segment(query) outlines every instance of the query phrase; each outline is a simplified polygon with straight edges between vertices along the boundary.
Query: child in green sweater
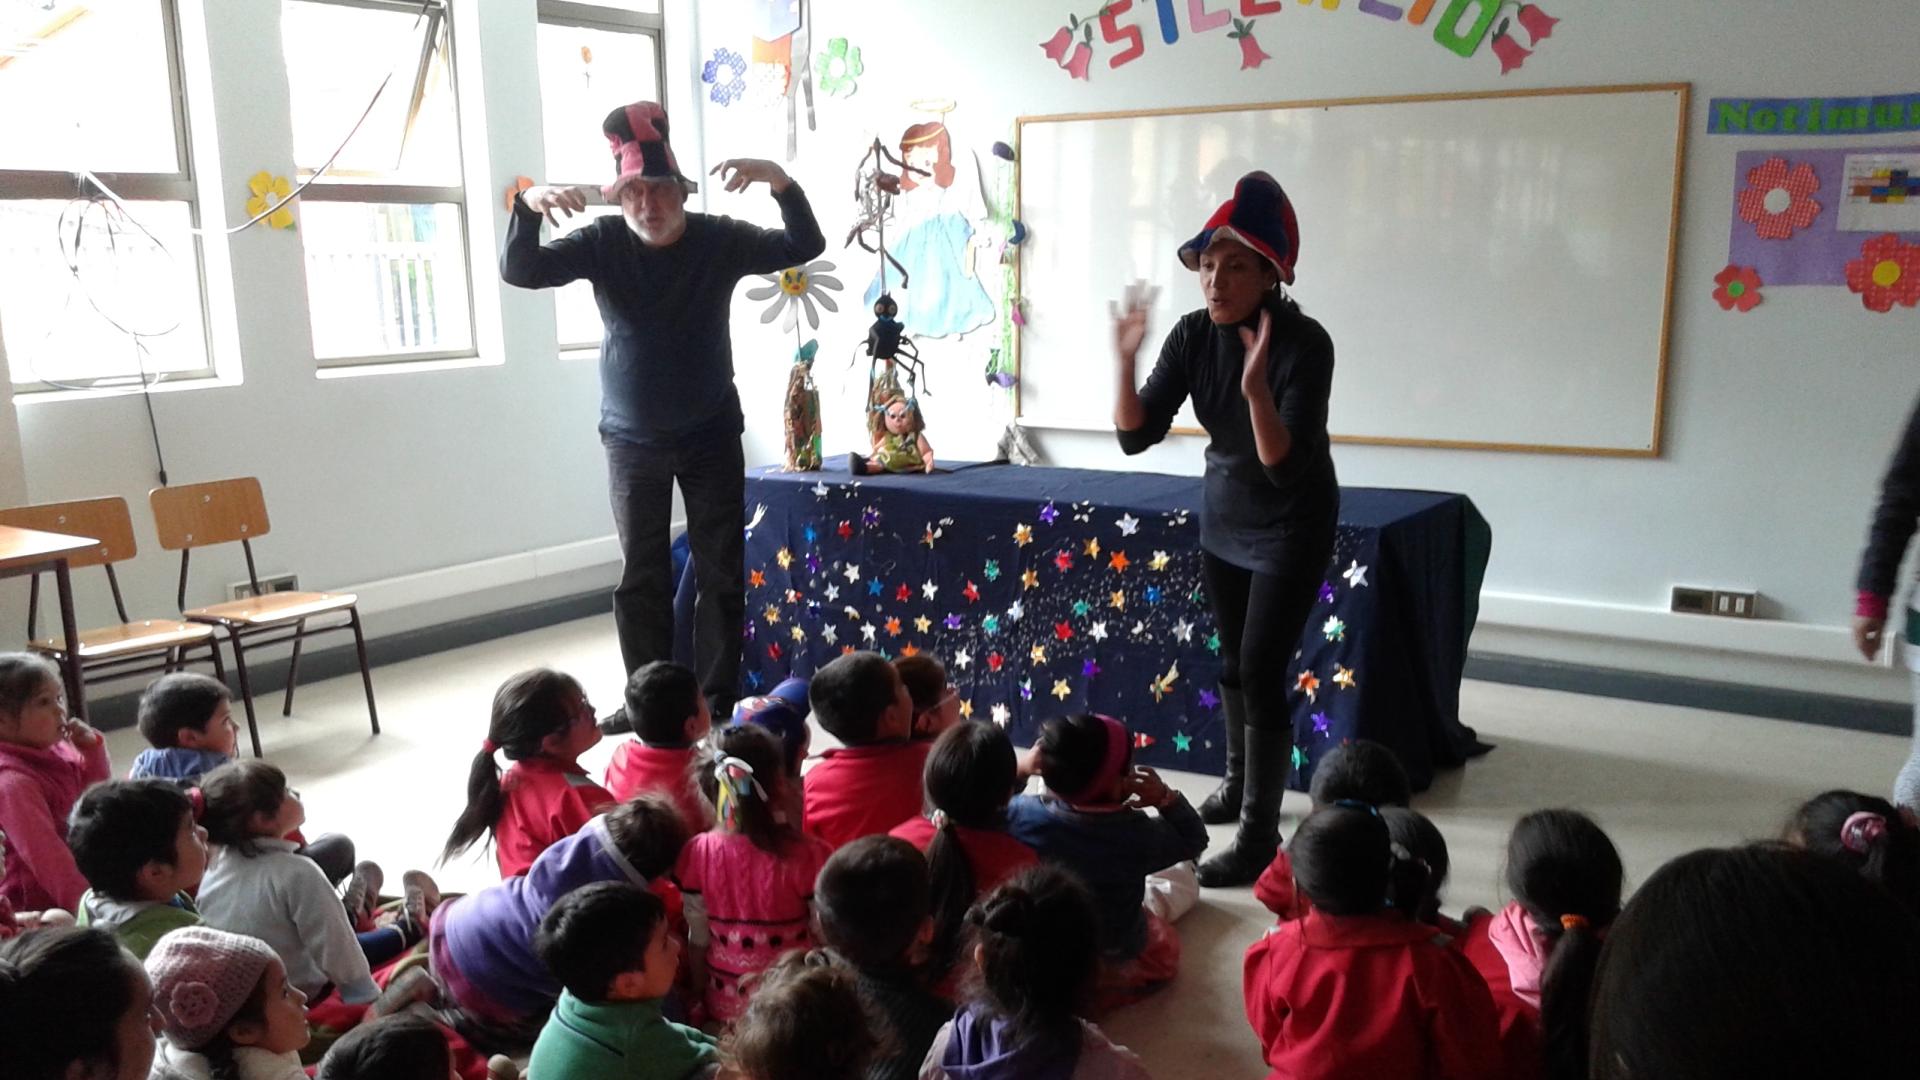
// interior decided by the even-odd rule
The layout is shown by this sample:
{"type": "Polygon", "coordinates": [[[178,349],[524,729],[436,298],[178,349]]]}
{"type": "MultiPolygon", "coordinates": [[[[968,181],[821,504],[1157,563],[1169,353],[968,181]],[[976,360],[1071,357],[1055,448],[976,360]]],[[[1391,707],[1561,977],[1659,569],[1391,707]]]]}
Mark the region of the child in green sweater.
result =
{"type": "Polygon", "coordinates": [[[172,930],[201,923],[189,893],[199,885],[208,863],[207,832],[195,822],[190,798],[171,782],[157,779],[103,781],[90,787],[77,801],[70,815],[67,838],[77,866],[91,886],[80,901],[77,924],[109,930],[137,957],[144,960],[160,937],[172,930]]]}
{"type": "Polygon", "coordinates": [[[715,1039],[694,1028],[665,1020],[661,1003],[673,986],[681,945],[669,931],[663,902],[653,894],[623,882],[597,882],[574,891],[558,901],[541,922],[534,949],[564,988],[558,1002],[535,1044],[529,1065],[530,1075],[581,1080],[684,1080],[689,1077],[711,1077],[719,1068],[715,1039]]]}

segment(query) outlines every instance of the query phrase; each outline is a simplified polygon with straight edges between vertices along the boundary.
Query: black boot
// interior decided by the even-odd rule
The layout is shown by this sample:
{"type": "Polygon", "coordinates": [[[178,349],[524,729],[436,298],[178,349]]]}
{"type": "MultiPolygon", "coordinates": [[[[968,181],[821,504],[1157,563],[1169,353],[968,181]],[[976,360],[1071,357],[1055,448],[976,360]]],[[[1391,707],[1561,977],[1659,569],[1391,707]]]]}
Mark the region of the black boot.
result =
{"type": "Polygon", "coordinates": [[[1220,784],[1203,802],[1197,811],[1205,824],[1223,824],[1234,821],[1240,816],[1244,774],[1244,733],[1245,729],[1244,700],[1239,689],[1222,684],[1221,689],[1227,749],[1226,769],[1220,784]]]}
{"type": "Polygon", "coordinates": [[[1252,884],[1271,863],[1279,847],[1279,821],[1281,801],[1289,777],[1292,760],[1291,730],[1267,730],[1248,726],[1244,732],[1246,768],[1238,831],[1229,848],[1199,864],[1198,883],[1207,888],[1235,887],[1252,884]]]}

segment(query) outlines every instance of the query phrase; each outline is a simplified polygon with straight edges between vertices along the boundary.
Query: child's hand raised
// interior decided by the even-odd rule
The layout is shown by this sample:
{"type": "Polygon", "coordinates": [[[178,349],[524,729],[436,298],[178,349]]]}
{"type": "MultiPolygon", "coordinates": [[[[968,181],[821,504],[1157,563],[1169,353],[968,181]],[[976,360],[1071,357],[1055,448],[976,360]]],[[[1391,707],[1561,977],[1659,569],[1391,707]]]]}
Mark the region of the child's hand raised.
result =
{"type": "Polygon", "coordinates": [[[1161,808],[1171,803],[1174,793],[1151,767],[1135,766],[1123,786],[1129,806],[1161,808]]]}
{"type": "Polygon", "coordinates": [[[99,744],[101,740],[101,734],[81,719],[69,717],[63,724],[62,732],[64,737],[78,749],[90,749],[99,744]]]}

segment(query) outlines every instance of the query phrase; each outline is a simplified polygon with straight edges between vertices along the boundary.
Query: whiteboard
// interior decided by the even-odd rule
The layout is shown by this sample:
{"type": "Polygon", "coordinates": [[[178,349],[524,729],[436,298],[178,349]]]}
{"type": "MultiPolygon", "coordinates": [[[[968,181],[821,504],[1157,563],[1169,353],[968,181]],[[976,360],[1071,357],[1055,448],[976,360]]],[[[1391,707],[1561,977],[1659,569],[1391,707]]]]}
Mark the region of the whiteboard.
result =
{"type": "MultiPolygon", "coordinates": [[[[1265,169],[1279,180],[1295,205],[1301,234],[1294,298],[1331,333],[1336,355],[1329,429],[1341,441],[1631,456],[1658,455],[1687,86],[1667,85],[1312,102],[1143,113],[1022,118],[1018,125],[1018,210],[1031,235],[1017,250],[1025,321],[1018,338],[1018,413],[1031,427],[1111,428],[1114,365],[1108,306],[1135,277],[1162,285],[1138,367],[1143,381],[1176,318],[1202,306],[1197,277],[1175,255],[1248,170],[1265,169]]],[[[1193,425],[1190,407],[1175,424],[1193,425]]]]}

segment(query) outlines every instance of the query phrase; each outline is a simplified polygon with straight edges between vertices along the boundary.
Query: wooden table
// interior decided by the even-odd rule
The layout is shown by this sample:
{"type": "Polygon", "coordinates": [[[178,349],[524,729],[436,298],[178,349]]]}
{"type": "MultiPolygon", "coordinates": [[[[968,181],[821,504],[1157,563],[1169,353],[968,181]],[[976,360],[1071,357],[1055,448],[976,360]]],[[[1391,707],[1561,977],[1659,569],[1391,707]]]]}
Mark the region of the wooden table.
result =
{"type": "Polygon", "coordinates": [[[87,717],[78,646],[79,636],[74,609],[68,561],[68,554],[92,547],[98,543],[96,539],[0,525],[0,578],[27,576],[49,571],[55,574],[63,638],[69,645],[61,662],[69,715],[85,722],[87,717]]]}

